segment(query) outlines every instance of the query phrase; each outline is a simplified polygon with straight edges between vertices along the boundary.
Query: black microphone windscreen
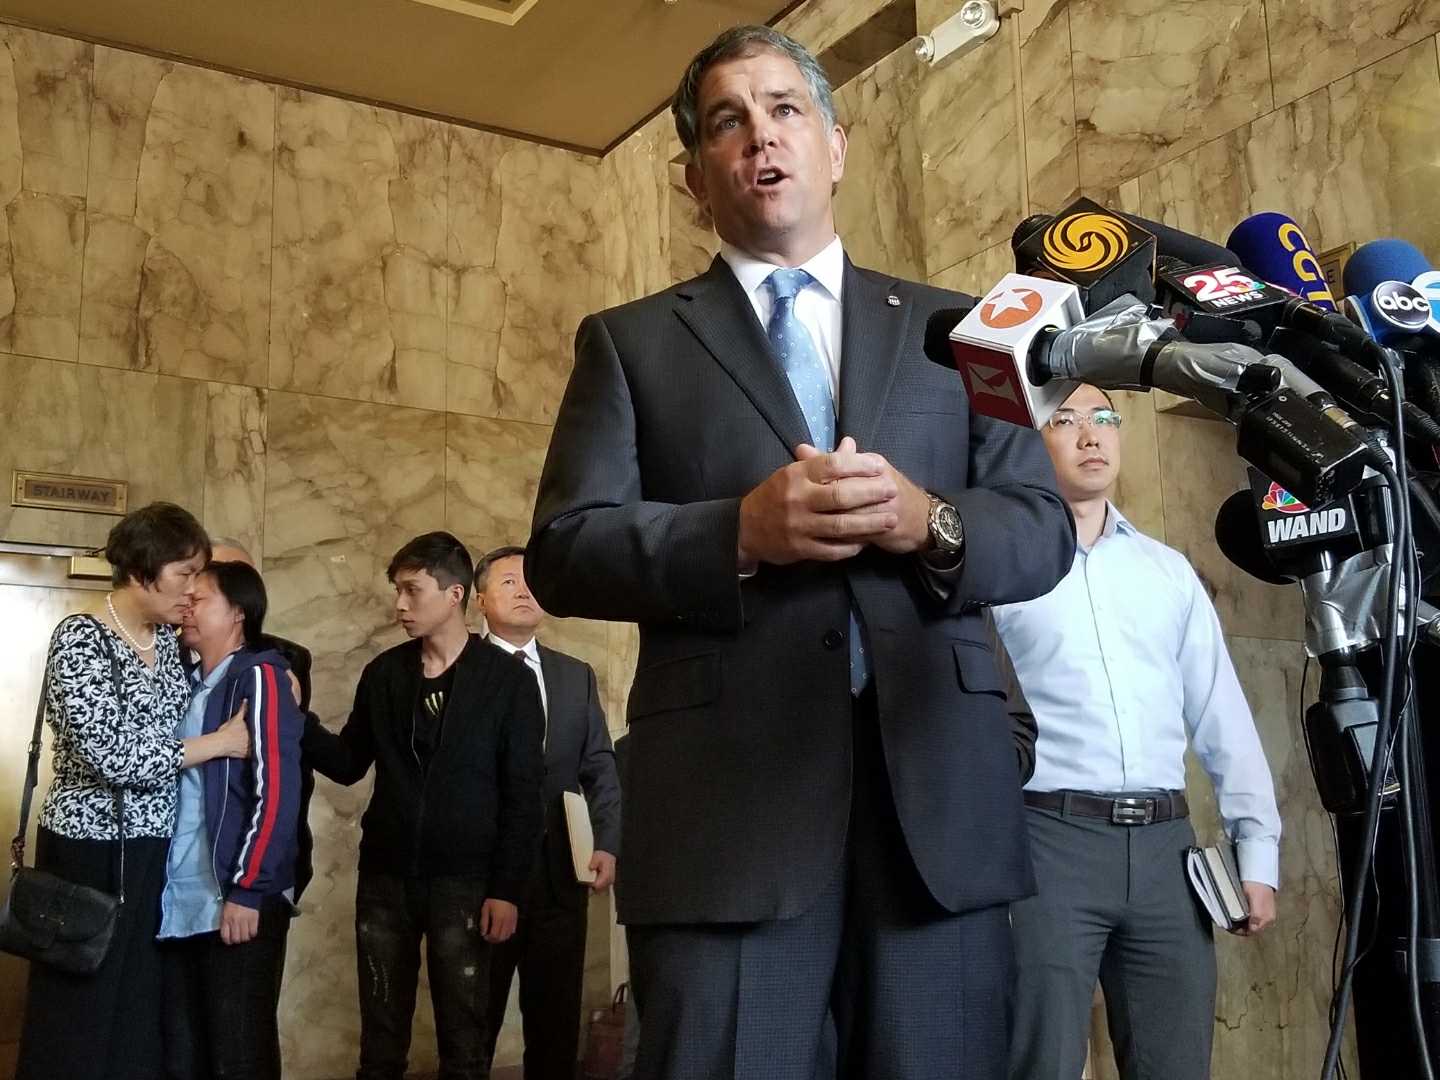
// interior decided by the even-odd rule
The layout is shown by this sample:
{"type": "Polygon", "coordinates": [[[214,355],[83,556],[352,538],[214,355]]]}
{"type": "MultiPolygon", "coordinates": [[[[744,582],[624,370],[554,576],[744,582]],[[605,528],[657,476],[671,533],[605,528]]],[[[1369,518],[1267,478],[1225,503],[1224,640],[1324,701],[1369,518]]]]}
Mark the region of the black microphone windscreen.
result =
{"type": "Polygon", "coordinates": [[[1046,225],[1053,219],[1053,215],[1041,214],[1033,214],[1023,219],[1012,232],[1011,243],[1012,251],[1016,249],[1035,232],[1046,225]]]}
{"type": "Polygon", "coordinates": [[[1287,584],[1291,581],[1277,571],[1262,543],[1260,522],[1251,491],[1247,489],[1233,493],[1223,502],[1217,513],[1214,530],[1217,545],[1230,562],[1252,576],[1267,583],[1281,585],[1287,584]]]}
{"type": "Polygon", "coordinates": [[[1157,256],[1172,256],[1183,261],[1188,266],[1203,266],[1219,264],[1242,265],[1238,257],[1226,248],[1197,236],[1133,214],[1120,214],[1125,218],[1153,234],[1157,239],[1157,256]]]}
{"type": "Polygon", "coordinates": [[[974,309],[972,307],[940,309],[933,312],[926,321],[923,349],[925,355],[933,362],[947,368],[956,369],[956,362],[950,343],[950,335],[954,328],[974,309]]]}
{"type": "Polygon", "coordinates": [[[1162,274],[1178,274],[1190,269],[1190,264],[1174,255],[1158,255],[1155,264],[1155,273],[1157,277],[1162,274]]]}

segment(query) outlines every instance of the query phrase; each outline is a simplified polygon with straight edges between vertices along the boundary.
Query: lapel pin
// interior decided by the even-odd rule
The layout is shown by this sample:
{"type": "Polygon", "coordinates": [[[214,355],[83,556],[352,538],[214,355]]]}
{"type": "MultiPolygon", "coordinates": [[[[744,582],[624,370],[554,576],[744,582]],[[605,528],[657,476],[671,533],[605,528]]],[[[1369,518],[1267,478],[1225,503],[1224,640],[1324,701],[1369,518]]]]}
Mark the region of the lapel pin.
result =
{"type": "Polygon", "coordinates": [[[899,297],[893,294],[889,294],[886,298],[887,304],[892,307],[899,307],[901,302],[899,297]]]}

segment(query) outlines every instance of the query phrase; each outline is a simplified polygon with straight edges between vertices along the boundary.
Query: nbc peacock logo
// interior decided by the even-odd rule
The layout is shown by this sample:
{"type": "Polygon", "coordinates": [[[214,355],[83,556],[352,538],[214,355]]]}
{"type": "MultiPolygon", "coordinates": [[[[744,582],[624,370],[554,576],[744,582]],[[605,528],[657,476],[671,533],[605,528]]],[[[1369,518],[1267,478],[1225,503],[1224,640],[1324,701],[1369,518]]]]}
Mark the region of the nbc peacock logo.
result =
{"type": "Polygon", "coordinates": [[[1084,210],[1055,219],[1046,229],[1043,238],[1044,257],[1058,270],[1085,273],[1092,273],[1114,265],[1128,253],[1131,247],[1129,232],[1124,222],[1108,213],[1084,210]]]}
{"type": "Polygon", "coordinates": [[[1294,514],[1307,512],[1309,508],[1275,482],[1271,482],[1262,502],[1262,510],[1276,511],[1287,514],[1294,514]]]}

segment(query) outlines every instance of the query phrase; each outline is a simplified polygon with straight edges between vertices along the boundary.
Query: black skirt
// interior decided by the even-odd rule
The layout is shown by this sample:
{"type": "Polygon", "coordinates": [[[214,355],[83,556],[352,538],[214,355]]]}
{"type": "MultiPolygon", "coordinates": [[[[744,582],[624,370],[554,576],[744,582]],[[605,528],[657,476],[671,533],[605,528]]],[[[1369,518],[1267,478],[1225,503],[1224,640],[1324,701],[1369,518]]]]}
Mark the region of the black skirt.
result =
{"type": "MultiPolygon", "coordinates": [[[[36,962],[30,966],[25,1014],[15,1080],[155,1080],[163,1075],[161,1032],[161,956],[157,941],[169,839],[144,837],[126,839],[124,867],[125,903],[121,906],[111,944],[99,971],[91,975],[73,975],[36,962]]],[[[38,829],[35,866],[74,882],[114,893],[118,884],[118,844],[114,841],[71,839],[42,828],[38,829]]]]}

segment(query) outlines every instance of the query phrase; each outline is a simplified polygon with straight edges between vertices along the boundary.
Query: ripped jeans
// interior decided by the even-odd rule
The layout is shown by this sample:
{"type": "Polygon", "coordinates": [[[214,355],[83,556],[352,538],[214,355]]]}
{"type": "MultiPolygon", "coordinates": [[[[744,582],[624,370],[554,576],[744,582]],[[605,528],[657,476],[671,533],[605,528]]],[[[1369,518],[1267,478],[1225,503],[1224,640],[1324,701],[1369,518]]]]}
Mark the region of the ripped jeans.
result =
{"type": "Polygon", "coordinates": [[[420,945],[424,938],[439,1057],[438,1080],[489,1080],[485,1033],[490,949],[479,933],[479,911],[484,899],[484,881],[472,878],[410,878],[364,871],[359,874],[356,901],[356,933],[361,1023],[359,1080],[401,1080],[406,1070],[420,963],[420,945]]]}

